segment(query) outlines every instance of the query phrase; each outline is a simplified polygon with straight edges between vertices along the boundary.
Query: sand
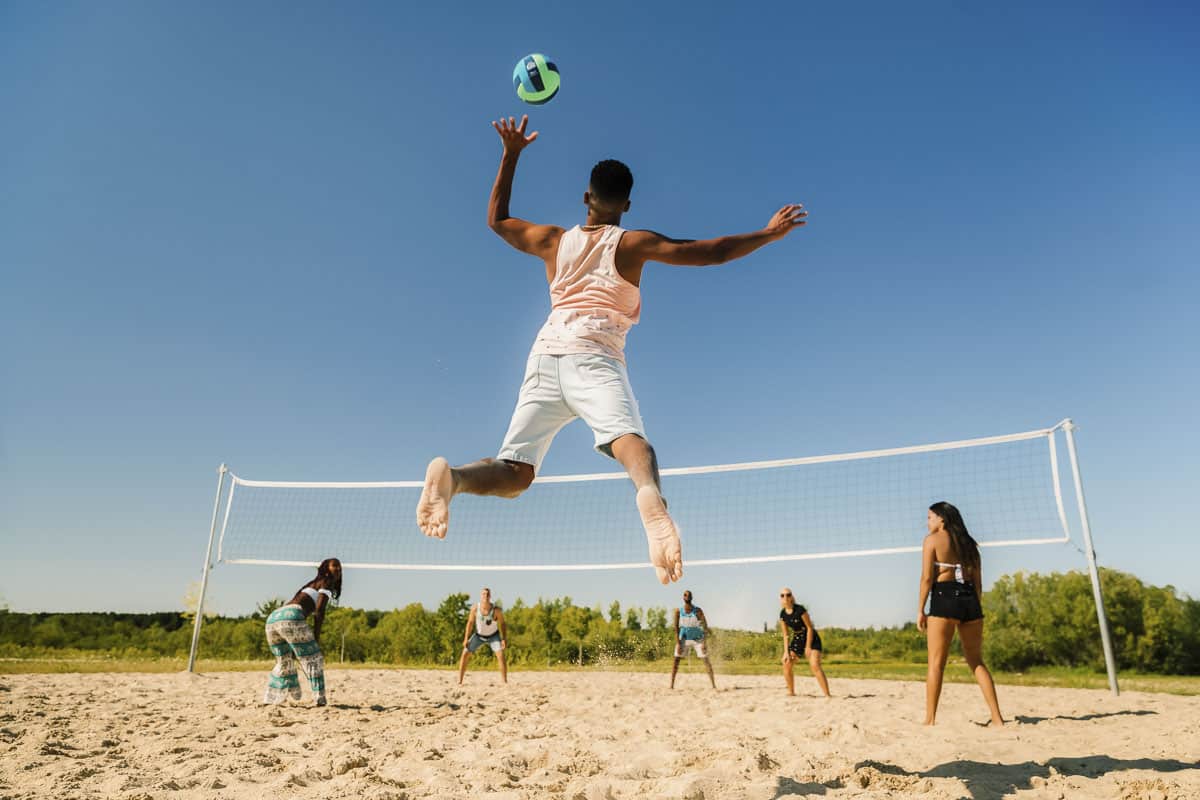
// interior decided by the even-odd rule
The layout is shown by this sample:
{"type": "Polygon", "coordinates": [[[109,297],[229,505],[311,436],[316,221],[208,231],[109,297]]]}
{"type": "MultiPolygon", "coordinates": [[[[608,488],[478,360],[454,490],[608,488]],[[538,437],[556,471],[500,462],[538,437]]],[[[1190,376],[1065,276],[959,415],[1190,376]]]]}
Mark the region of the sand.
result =
{"type": "Polygon", "coordinates": [[[811,678],[798,678],[801,697],[784,697],[782,677],[719,676],[717,693],[698,672],[681,673],[677,690],[667,691],[667,675],[639,673],[514,672],[504,688],[495,672],[474,671],[461,689],[450,672],[337,670],[329,672],[330,707],[259,705],[267,670],[260,673],[27,675],[0,676],[0,798],[116,798],[149,800],[315,798],[409,799],[414,798],[562,798],[573,800],[612,798],[951,798],[1200,798],[1200,698],[1130,692],[1116,699],[1101,691],[1000,686],[1002,709],[1018,722],[1000,730],[980,726],[987,713],[974,685],[947,685],[938,726],[922,728],[923,685],[909,682],[833,680],[834,700],[818,699],[811,678]]]}

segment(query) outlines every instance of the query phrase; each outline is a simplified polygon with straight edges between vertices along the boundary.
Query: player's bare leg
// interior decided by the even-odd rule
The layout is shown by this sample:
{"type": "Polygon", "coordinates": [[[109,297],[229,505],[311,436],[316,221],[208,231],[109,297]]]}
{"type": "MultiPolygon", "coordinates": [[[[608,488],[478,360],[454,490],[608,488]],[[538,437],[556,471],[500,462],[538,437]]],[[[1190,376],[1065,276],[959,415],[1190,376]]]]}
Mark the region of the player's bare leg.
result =
{"type": "Polygon", "coordinates": [[[432,460],[427,469],[423,490],[415,512],[418,526],[427,536],[444,538],[448,529],[450,500],[458,493],[499,496],[511,498],[520,495],[534,480],[534,469],[530,464],[492,459],[485,459],[452,469],[446,459],[439,457],[432,460]]]}
{"type": "Polygon", "coordinates": [[[677,529],[667,510],[666,503],[661,494],[658,467],[654,450],[646,441],[636,434],[626,434],[612,442],[611,447],[614,456],[625,468],[637,489],[637,505],[647,535],[650,559],[662,584],[679,580],[683,573],[681,546],[677,529]]]}
{"type": "Polygon", "coordinates": [[[462,686],[464,679],[466,670],[470,655],[469,651],[464,647],[460,658],[459,671],[458,684],[462,686]]]}

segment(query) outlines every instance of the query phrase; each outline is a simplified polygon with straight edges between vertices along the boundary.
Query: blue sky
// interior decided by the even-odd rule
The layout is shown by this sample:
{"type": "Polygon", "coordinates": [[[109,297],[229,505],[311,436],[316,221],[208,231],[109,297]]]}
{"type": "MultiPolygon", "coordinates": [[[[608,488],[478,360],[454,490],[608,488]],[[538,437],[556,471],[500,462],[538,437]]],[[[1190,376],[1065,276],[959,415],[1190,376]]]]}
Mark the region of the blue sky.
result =
{"type": "MultiPolygon", "coordinates": [[[[333,480],[414,479],[437,453],[457,462],[495,453],[507,423],[527,350],[548,306],[541,265],[504,246],[483,223],[499,147],[488,121],[524,110],[511,91],[511,64],[526,51],[546,51],[563,70],[563,91],[548,107],[528,109],[541,137],[521,161],[513,213],[566,226],[580,221],[587,170],[602,157],[626,160],[637,177],[628,225],[699,237],[759,228],[782,203],[805,202],[811,225],[742,262],[705,271],[651,267],[644,280],[644,320],[629,336],[630,375],[664,467],[877,448],[1034,429],[1074,416],[1100,561],[1200,596],[1198,361],[1200,114],[1200,14],[1185,4],[839,6],[676,4],[650,16],[631,3],[517,14],[511,6],[259,4],[15,3],[0,5],[0,538],[7,561],[0,596],[18,610],[157,610],[177,607],[203,560],[216,466],[224,460],[245,477],[333,480]]],[[[914,615],[916,564],[912,557],[694,570],[685,579],[716,624],[753,626],[773,615],[776,584],[793,584],[819,624],[894,624],[914,615]]],[[[513,575],[489,581],[502,599],[569,594],[582,602],[670,605],[679,595],[641,574],[513,575]]],[[[351,574],[346,603],[384,608],[477,589],[478,575],[351,574]]],[[[213,575],[212,607],[231,614],[293,589],[305,571],[222,565],[213,575]]],[[[608,470],[580,422],[561,434],[543,468],[546,474],[608,470]]],[[[1082,567],[1074,549],[1044,546],[989,553],[988,573],[1082,567]]]]}

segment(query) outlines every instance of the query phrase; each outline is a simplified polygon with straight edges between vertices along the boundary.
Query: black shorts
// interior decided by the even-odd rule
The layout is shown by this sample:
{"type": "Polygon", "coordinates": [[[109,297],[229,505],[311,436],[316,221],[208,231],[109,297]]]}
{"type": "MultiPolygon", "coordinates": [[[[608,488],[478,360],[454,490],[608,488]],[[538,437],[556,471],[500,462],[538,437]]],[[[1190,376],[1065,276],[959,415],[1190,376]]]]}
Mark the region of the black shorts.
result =
{"type": "MultiPolygon", "coordinates": [[[[804,658],[805,652],[805,643],[807,634],[805,630],[804,632],[798,632],[793,635],[789,644],[789,651],[804,658]]],[[[822,651],[822,643],[819,634],[814,631],[813,639],[811,649],[815,651],[822,651]]]]}
{"type": "Polygon", "coordinates": [[[931,592],[929,616],[952,619],[962,622],[967,622],[982,619],[983,614],[979,598],[972,583],[959,583],[952,581],[936,582],[931,592]]]}

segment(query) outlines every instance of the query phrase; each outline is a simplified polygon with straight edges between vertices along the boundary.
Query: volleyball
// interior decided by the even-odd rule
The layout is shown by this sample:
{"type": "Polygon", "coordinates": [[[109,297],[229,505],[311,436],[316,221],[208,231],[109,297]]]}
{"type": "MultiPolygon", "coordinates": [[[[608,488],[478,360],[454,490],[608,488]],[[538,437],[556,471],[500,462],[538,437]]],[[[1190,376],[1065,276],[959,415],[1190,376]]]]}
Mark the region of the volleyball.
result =
{"type": "Polygon", "coordinates": [[[526,56],[519,60],[513,71],[513,84],[519,98],[528,104],[541,105],[550,101],[558,92],[560,85],[560,76],[557,66],[541,53],[534,53],[526,56]]]}

